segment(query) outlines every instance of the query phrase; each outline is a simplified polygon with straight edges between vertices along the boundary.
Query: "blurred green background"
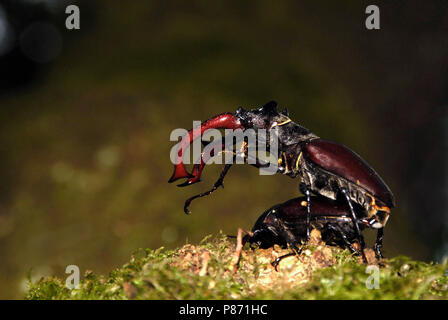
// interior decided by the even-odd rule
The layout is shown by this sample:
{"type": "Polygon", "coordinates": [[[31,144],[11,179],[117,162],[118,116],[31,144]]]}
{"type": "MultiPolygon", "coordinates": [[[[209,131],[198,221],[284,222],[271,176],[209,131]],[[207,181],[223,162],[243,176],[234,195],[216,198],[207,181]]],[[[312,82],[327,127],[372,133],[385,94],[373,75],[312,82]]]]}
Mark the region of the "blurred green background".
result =
{"type": "Polygon", "coordinates": [[[193,120],[204,120],[224,111],[234,112],[238,106],[254,107],[273,99],[289,109],[292,119],[321,136],[350,146],[376,169],[395,193],[397,203],[385,232],[385,256],[401,254],[424,260],[441,259],[447,252],[446,174],[448,77],[448,5],[444,2],[377,1],[381,14],[381,29],[370,31],[365,28],[365,1],[166,1],[52,1],[0,1],[0,26],[11,34],[0,41],[0,298],[21,298],[26,287],[26,275],[31,270],[33,279],[52,274],[62,276],[67,265],[78,265],[82,273],[88,269],[104,274],[126,262],[133,251],[139,248],[176,247],[188,241],[195,243],[207,235],[221,231],[234,235],[238,227],[249,228],[266,208],[299,195],[298,180],[282,176],[259,176],[258,171],[250,166],[234,166],[226,179],[226,188],[193,203],[191,216],[183,214],[183,203],[187,197],[208,189],[218,176],[221,166],[215,165],[206,168],[202,183],[184,189],[167,183],[173,169],[168,155],[175,142],[168,141],[171,130],[178,128],[191,128],[193,120]],[[78,4],[81,12],[81,30],[65,30],[65,5],[78,4]]]}

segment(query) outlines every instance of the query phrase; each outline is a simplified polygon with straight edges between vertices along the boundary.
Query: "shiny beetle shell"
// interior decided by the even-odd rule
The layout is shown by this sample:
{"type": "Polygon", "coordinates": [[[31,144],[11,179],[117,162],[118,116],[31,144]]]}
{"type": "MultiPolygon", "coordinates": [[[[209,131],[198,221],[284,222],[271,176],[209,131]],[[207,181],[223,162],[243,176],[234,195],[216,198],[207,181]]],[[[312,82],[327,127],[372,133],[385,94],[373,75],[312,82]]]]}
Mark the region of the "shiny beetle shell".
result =
{"type": "MultiPolygon", "coordinates": [[[[302,146],[303,155],[307,163],[313,164],[309,167],[315,166],[339,178],[345,179],[347,183],[346,187],[349,191],[354,190],[350,193],[354,201],[361,204],[370,204],[372,197],[380,201],[388,207],[392,209],[395,205],[394,196],[389,188],[377,173],[358,155],[351,150],[344,146],[334,142],[322,139],[313,139],[302,146]],[[366,199],[360,200],[360,196],[356,192],[356,188],[361,188],[366,192],[360,192],[366,199]]],[[[319,189],[325,189],[325,186],[316,179],[318,181],[310,181],[311,185],[319,189]]],[[[324,177],[323,180],[331,182],[331,177],[324,177]]],[[[316,168],[309,168],[309,171],[316,171],[316,168]]],[[[327,186],[334,191],[334,186],[327,186]]],[[[329,197],[335,199],[334,195],[329,197]]]]}
{"type": "MultiPolygon", "coordinates": [[[[298,197],[272,207],[263,213],[257,220],[252,229],[253,236],[247,238],[248,242],[255,244],[262,248],[268,248],[276,244],[282,246],[286,246],[287,241],[286,237],[292,237],[296,243],[306,239],[306,218],[307,214],[306,203],[306,197],[298,197]]],[[[352,221],[350,217],[345,204],[340,202],[320,197],[313,197],[312,201],[311,226],[321,231],[323,238],[326,242],[343,245],[340,237],[336,236],[331,228],[337,227],[349,240],[354,240],[356,236],[352,221]]],[[[369,226],[368,220],[361,219],[361,229],[369,226]]],[[[357,208],[362,212],[362,208],[357,208]]]]}

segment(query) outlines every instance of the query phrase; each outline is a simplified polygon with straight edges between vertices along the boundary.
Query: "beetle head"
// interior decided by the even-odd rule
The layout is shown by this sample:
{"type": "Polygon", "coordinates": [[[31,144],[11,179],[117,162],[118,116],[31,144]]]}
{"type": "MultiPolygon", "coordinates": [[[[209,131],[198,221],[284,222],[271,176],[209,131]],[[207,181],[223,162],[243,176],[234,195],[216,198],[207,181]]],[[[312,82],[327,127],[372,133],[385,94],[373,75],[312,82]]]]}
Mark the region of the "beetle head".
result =
{"type": "Polygon", "coordinates": [[[287,109],[280,112],[278,112],[277,106],[277,102],[271,101],[261,107],[248,110],[243,109],[242,107],[238,108],[235,114],[246,129],[252,128],[255,129],[270,129],[276,125],[286,123],[290,121],[289,117],[289,113],[287,109]]]}
{"type": "Polygon", "coordinates": [[[266,249],[271,247],[275,245],[276,244],[280,244],[284,245],[282,239],[275,234],[269,229],[266,227],[264,228],[256,229],[255,231],[253,230],[250,235],[246,235],[243,242],[245,243],[248,242],[252,245],[256,245],[262,249],[266,249]]]}

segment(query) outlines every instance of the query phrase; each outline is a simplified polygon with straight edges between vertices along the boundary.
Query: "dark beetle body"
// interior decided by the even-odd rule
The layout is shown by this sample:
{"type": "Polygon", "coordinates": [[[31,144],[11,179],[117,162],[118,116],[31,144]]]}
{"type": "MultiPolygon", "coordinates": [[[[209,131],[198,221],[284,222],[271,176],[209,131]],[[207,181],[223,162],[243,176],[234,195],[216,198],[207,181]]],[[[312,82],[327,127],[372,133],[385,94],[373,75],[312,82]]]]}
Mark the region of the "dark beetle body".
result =
{"type": "MultiPolygon", "coordinates": [[[[245,241],[255,244],[261,248],[269,248],[276,244],[285,247],[289,244],[291,246],[298,245],[302,241],[306,241],[307,234],[306,229],[307,206],[306,197],[299,197],[274,206],[263,213],[257,220],[252,230],[252,235],[246,236],[245,241]]],[[[357,236],[350,215],[347,211],[346,207],[343,203],[319,197],[312,197],[311,226],[321,232],[323,240],[328,244],[338,245],[346,248],[347,242],[353,243],[357,236]]],[[[368,219],[361,219],[359,223],[362,230],[363,229],[372,225],[368,219]]]]}

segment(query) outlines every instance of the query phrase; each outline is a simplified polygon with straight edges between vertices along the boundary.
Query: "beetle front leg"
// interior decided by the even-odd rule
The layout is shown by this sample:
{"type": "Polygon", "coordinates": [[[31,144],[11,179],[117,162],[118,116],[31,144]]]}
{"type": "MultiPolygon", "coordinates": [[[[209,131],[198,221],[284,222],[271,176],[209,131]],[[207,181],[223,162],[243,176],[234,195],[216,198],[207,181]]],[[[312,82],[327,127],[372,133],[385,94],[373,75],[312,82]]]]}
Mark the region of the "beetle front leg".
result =
{"type": "MultiPolygon", "coordinates": [[[[221,172],[220,176],[211,189],[207,191],[194,196],[187,199],[184,205],[184,213],[189,214],[190,212],[188,208],[193,200],[201,197],[208,196],[220,187],[224,187],[223,182],[226,175],[228,171],[233,164],[226,164],[221,172]]],[[[244,153],[244,157],[246,162],[250,159],[253,163],[251,165],[257,168],[269,167],[271,164],[268,162],[263,161],[257,158],[252,158],[246,153],[244,153]]],[[[197,172],[197,176],[194,177],[196,183],[198,180],[198,176],[199,178],[203,167],[201,168],[195,165],[197,172]]],[[[223,153],[228,152],[233,154],[233,160],[235,160],[237,155],[233,151],[229,151],[223,150],[225,151],[219,151],[223,153]]],[[[186,183],[179,186],[189,185],[189,180],[186,183]]]]}
{"type": "Polygon", "coordinates": [[[296,253],[294,252],[290,252],[290,253],[283,255],[275,259],[271,264],[274,268],[276,272],[277,271],[278,273],[278,266],[283,259],[288,257],[296,255],[296,253]]]}
{"type": "Polygon", "coordinates": [[[302,251],[302,249],[297,246],[298,241],[291,232],[280,220],[276,218],[275,221],[277,225],[277,229],[278,231],[285,240],[289,247],[293,252],[284,255],[279,257],[272,262],[271,265],[276,269],[274,270],[278,271],[278,266],[281,260],[282,260],[287,257],[295,255],[299,257],[302,251]]]}
{"type": "Polygon", "coordinates": [[[350,211],[351,216],[359,242],[359,243],[361,247],[361,252],[364,263],[368,263],[367,259],[364,252],[365,244],[365,242],[360,230],[357,217],[354,211],[354,209],[350,198],[346,189],[341,187],[341,191],[345,198],[348,204],[350,211]]]}
{"type": "Polygon", "coordinates": [[[384,232],[383,228],[380,228],[379,230],[378,228],[376,240],[374,247],[374,250],[377,258],[383,258],[383,255],[381,250],[383,245],[383,238],[384,232]]]}
{"type": "Polygon", "coordinates": [[[223,182],[226,175],[232,164],[226,164],[220,175],[220,176],[211,189],[207,191],[194,196],[187,199],[184,205],[184,212],[187,214],[191,213],[190,212],[188,208],[190,204],[194,199],[206,196],[214,192],[218,187],[223,186],[223,182]]]}

